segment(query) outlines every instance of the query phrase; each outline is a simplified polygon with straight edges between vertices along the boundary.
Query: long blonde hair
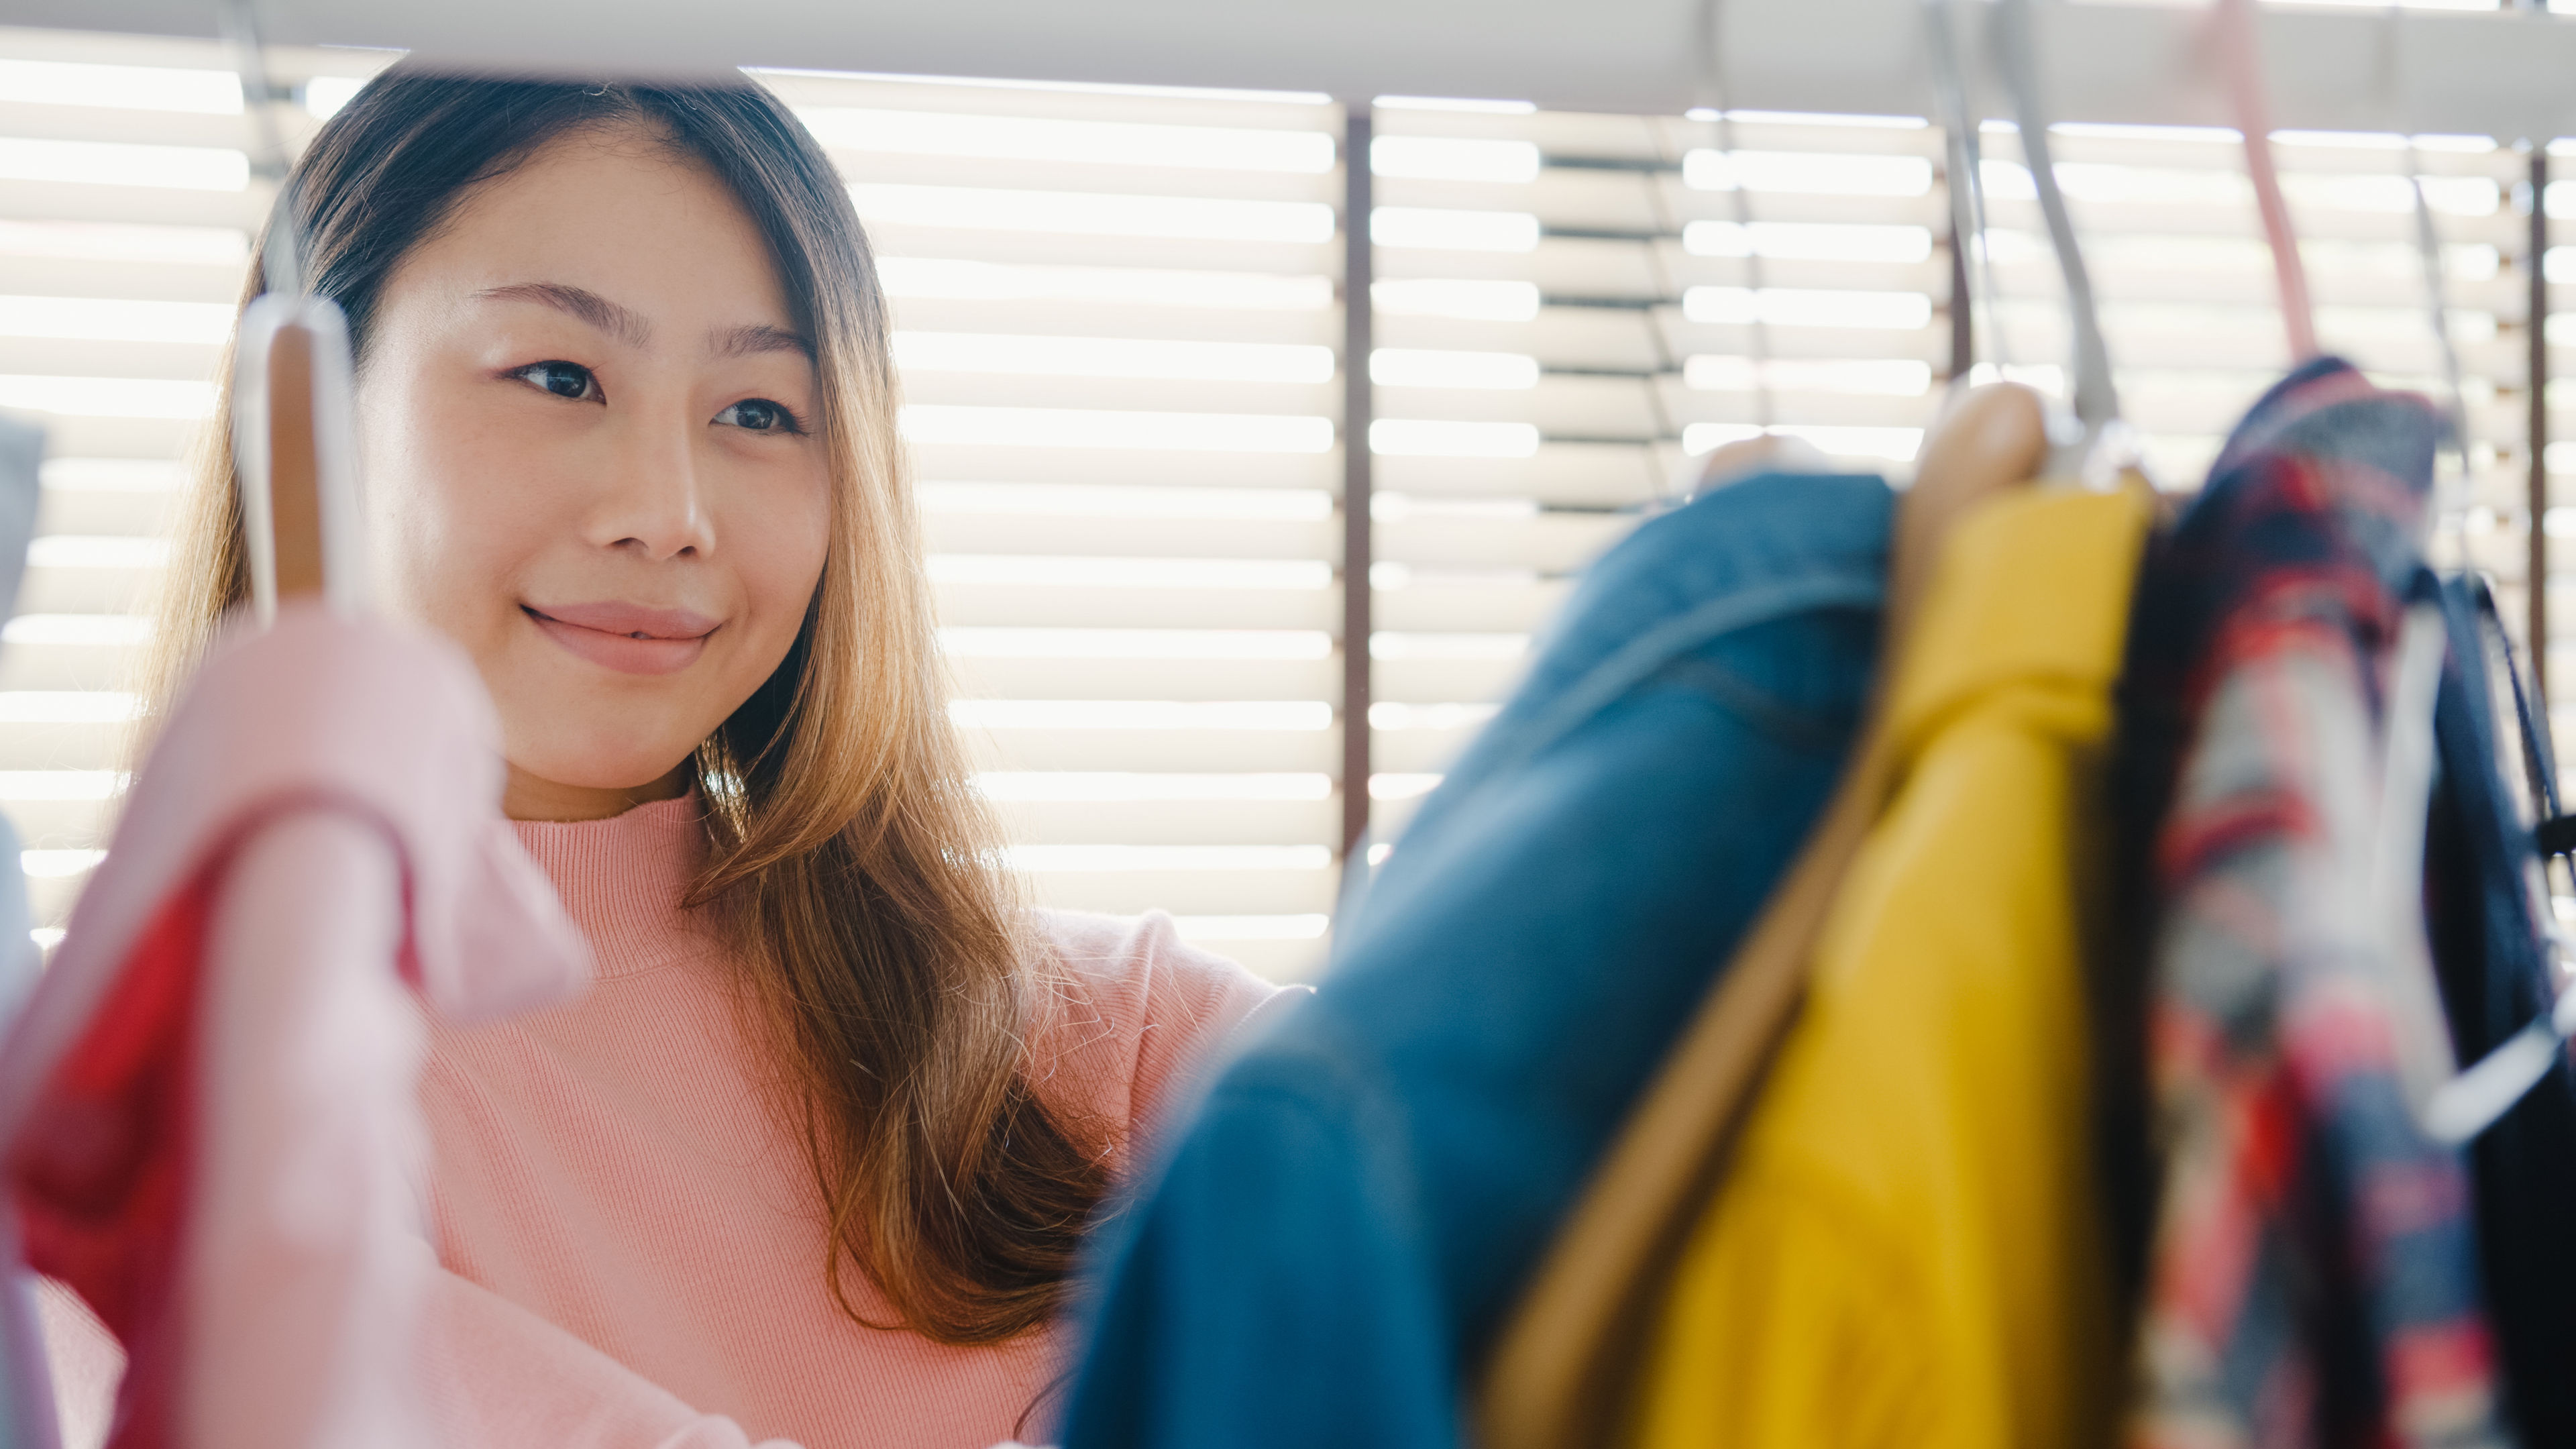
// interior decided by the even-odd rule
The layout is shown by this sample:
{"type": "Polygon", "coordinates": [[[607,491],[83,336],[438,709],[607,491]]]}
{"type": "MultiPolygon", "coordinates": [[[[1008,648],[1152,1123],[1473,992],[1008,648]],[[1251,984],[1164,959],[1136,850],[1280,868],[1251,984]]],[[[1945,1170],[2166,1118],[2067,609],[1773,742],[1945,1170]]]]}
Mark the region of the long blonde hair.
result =
{"type": "MultiPolygon", "coordinates": [[[[785,662],[695,753],[711,850],[689,897],[733,931],[756,1020],[793,1066],[793,1104],[830,1227],[826,1281],[845,1311],[861,1321],[844,1273],[864,1269],[908,1326],[944,1343],[996,1343],[1043,1324],[1057,1308],[1083,1225],[1108,1186],[1107,1142],[1051,1113],[1029,1087],[1025,1039],[1043,984],[1027,973],[1018,905],[949,719],[897,414],[886,307],[864,234],[832,166],[794,116],[756,85],[589,85],[449,76],[397,67],[368,86],[324,127],[289,182],[315,288],[345,309],[363,361],[382,284],[410,248],[444,222],[469,192],[559,136],[601,128],[633,128],[713,171],[764,232],[796,322],[813,343],[836,503],[828,557],[805,624],[785,662]]],[[[151,699],[165,703],[210,640],[220,616],[247,596],[246,553],[228,440],[218,435],[204,449],[165,591],[151,699]]]]}

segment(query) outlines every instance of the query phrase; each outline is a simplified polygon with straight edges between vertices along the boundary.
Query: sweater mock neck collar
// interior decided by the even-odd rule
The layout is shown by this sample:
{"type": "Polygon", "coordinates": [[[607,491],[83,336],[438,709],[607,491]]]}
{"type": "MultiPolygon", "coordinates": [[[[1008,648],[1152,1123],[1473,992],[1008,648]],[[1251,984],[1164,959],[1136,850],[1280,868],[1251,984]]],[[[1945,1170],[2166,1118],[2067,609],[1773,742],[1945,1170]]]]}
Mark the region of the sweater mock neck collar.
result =
{"type": "Polygon", "coordinates": [[[643,804],[608,819],[576,822],[512,822],[523,846],[551,879],[567,912],[592,943],[599,979],[636,974],[706,951],[706,928],[681,906],[682,896],[706,857],[701,803],[696,794],[643,804]]]}

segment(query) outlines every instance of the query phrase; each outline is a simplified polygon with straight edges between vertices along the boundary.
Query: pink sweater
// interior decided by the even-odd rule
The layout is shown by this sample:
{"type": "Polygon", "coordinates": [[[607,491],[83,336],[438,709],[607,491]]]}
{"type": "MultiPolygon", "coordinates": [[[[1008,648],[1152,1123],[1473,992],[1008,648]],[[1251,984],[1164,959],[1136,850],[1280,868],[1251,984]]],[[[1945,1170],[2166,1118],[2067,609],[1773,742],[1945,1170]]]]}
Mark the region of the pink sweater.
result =
{"type": "MultiPolygon", "coordinates": [[[[973,1449],[1046,1430],[1054,1405],[1037,1403],[1067,1365],[1055,1331],[994,1348],[951,1348],[907,1332],[863,1329],[840,1312],[824,1284],[825,1239],[804,1152],[765,1103],[770,1061],[738,1029],[726,955],[676,904],[702,850],[691,801],[644,805],[610,821],[517,827],[598,953],[598,981],[573,1004],[488,1026],[436,1030],[422,1092],[435,1152],[433,1204],[440,1280],[432,1321],[432,1375],[452,1442],[550,1449],[658,1449],[782,1438],[808,1449],[973,1449]]],[[[1183,946],[1160,914],[1136,920],[1047,912],[1040,933],[1064,986],[1034,1036],[1040,1084],[1053,1106],[1132,1133],[1149,1122],[1171,1087],[1276,992],[1238,966],[1183,946]]],[[[883,1323],[895,1316],[861,1274],[848,1278],[860,1311],[883,1323]]]]}

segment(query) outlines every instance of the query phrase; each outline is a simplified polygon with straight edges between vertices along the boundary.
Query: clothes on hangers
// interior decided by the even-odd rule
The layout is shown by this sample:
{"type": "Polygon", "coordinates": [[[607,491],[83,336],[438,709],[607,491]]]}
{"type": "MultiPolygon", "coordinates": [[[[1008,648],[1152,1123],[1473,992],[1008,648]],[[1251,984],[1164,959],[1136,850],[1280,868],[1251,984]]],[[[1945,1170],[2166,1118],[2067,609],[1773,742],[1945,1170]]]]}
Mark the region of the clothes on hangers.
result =
{"type": "Polygon", "coordinates": [[[1875,654],[1893,495],[1878,478],[1768,475],[1734,483],[1642,525],[1591,569],[1517,693],[1425,805],[1344,931],[1336,965],[1314,998],[1220,1076],[1138,1201],[1095,1239],[1083,1361],[1064,1428],[1066,1446],[1450,1446],[1462,1442],[1460,1382],[1662,1055],[1765,898],[1840,774],[1875,654]]]}
{"type": "Polygon", "coordinates": [[[2098,775],[2138,552],[2153,505],[2140,483],[2108,492],[2024,488],[1993,498],[1956,526],[1891,692],[1888,723],[1899,785],[1844,879],[1812,969],[1804,1008],[1677,1267],[1635,1410],[1636,1442],[1647,1447],[2055,1446],[2092,1440],[2106,1423],[2114,1365],[2106,1263],[2090,1161],[2082,954],[2099,926],[2098,775]]]}
{"type": "MultiPolygon", "coordinates": [[[[2491,595],[2480,577],[2454,577],[2438,585],[2450,645],[2434,719],[2439,767],[2426,851],[2428,929],[2453,1045],[2461,1061],[2479,1060],[2551,1007],[2557,995],[2548,953],[2533,915],[2538,862],[2527,823],[2500,770],[2496,690],[2489,659],[2517,674],[2491,595]]],[[[2526,1445],[2576,1445],[2576,1234],[2565,1230],[2576,1217],[2576,1071],[2562,1052],[2548,1076],[2470,1144],[2480,1262],[2504,1374],[2508,1419],[2526,1445]]],[[[2555,777],[2546,741],[2516,719],[2511,730],[2529,778],[2544,783],[2555,777]]],[[[2544,789],[2534,805],[2547,811],[2555,789],[2544,789]]],[[[2514,677],[2510,696],[2520,705],[2521,680],[2514,677]]]]}
{"type": "Polygon", "coordinates": [[[2379,684],[2418,558],[2441,416],[2420,397],[2379,391],[2341,360],[2318,359],[2270,390],[2229,438],[2207,486],[2145,565],[2131,640],[2133,785],[2168,793],[2152,852],[2160,920],[2152,951],[2148,1038],[2163,1166],[2125,1440],[2135,1446],[2502,1445],[2493,1344],[2483,1305],[2467,1175],[2460,1154],[2429,1141],[2413,1118],[2397,1072],[2395,1020],[2381,991],[2384,911],[2368,895],[2380,777],[2379,684]]]}
{"type": "Polygon", "coordinates": [[[558,1000],[583,981],[587,953],[499,819],[499,728],[471,665],[455,646],[408,629],[343,619],[300,605],[265,632],[229,637],[211,653],[135,780],[108,854],[79,902],[55,961],[0,1051],[0,1165],[32,1266],[74,1288],[128,1350],[113,1439],[119,1449],[425,1444],[415,1369],[422,1283],[407,1246],[416,1243],[421,1128],[413,1091],[425,1036],[404,982],[447,1018],[481,1018],[558,1000]]]}
{"type": "Polygon", "coordinates": [[[1475,1427],[1488,1449],[1583,1449],[1623,1442],[1622,1413],[1635,1395],[1636,1367],[1675,1257],[1801,1003],[1815,952],[1845,875],[1895,786],[1897,757],[1887,715],[1889,681],[1903,673],[1930,580],[1953,528],[1986,500],[2026,484],[2047,453],[2044,404],[2030,391],[2008,385],[1971,391],[1956,402],[1927,440],[1892,527],[1880,654],[1861,731],[1832,796],[1715,981],[1696,1006],[1595,1167],[1475,1371],[1475,1427]]]}

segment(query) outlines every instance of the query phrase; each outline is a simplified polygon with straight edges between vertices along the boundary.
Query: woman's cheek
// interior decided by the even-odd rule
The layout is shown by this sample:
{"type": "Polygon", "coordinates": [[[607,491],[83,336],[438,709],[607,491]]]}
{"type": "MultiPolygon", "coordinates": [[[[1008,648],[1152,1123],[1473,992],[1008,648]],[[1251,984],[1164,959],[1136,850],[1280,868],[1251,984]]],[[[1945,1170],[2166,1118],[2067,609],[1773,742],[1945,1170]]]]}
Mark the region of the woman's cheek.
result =
{"type": "Polygon", "coordinates": [[[521,564],[551,535],[541,515],[547,496],[562,491],[538,486],[548,464],[541,440],[512,437],[485,413],[433,395],[421,397],[405,431],[411,445],[393,466],[396,478],[381,491],[384,518],[397,536],[385,541],[392,559],[393,604],[415,621],[448,634],[478,654],[505,642],[518,604],[509,581],[522,573],[521,564]]]}
{"type": "Polygon", "coordinates": [[[738,535],[744,551],[739,563],[745,587],[766,620],[763,636],[774,636],[780,658],[800,628],[823,571],[832,531],[829,478],[819,461],[799,460],[799,466],[779,469],[758,488],[746,490],[746,501],[754,505],[738,535]]]}

